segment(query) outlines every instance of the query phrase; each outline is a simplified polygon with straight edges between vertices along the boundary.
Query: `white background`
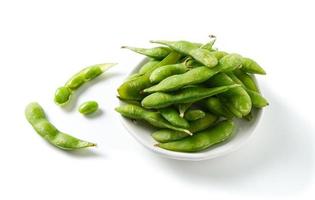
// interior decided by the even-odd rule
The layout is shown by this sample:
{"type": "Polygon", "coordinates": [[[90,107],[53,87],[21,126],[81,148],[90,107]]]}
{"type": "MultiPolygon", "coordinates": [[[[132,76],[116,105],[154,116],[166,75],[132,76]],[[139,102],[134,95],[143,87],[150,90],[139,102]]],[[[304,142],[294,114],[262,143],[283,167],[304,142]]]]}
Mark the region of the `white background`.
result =
{"type": "Polygon", "coordinates": [[[1,0],[0,5],[0,107],[1,130],[0,161],[0,199],[181,199],[310,199],[314,199],[315,193],[314,168],[314,104],[315,100],[314,89],[315,83],[314,74],[315,36],[314,25],[315,13],[312,1],[185,1],[141,1],[137,0],[123,1],[67,1],[1,0]],[[236,52],[254,58],[267,70],[267,76],[259,77],[259,81],[264,94],[270,102],[252,140],[238,151],[222,158],[200,162],[189,162],[166,159],[149,152],[134,140],[121,125],[118,115],[113,109],[118,103],[116,97],[116,89],[130,71],[143,57],[121,49],[120,45],[149,46],[149,39],[184,39],[205,42],[210,33],[218,36],[216,46],[230,52],[236,52]],[[45,109],[50,119],[59,129],[81,138],[97,142],[99,147],[93,150],[74,153],[61,151],[49,145],[36,134],[24,118],[24,107],[31,101],[38,101],[45,109]],[[81,68],[88,65],[103,62],[119,62],[105,76],[93,82],[91,87],[81,89],[75,106],[64,110],[55,105],[52,100],[55,89],[66,81],[68,77],[81,68]],[[78,104],[90,99],[99,101],[103,112],[96,118],[84,118],[76,110],[78,104]]]}

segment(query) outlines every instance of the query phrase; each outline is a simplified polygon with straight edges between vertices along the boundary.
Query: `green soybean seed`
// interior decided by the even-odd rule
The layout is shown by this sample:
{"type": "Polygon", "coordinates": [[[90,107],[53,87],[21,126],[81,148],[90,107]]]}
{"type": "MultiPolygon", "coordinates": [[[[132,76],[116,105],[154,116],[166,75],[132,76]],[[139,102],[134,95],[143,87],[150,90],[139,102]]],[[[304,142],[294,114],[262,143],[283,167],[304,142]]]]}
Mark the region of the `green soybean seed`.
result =
{"type": "Polygon", "coordinates": [[[151,83],[154,83],[152,84],[158,83],[168,77],[174,75],[178,74],[182,74],[188,71],[190,69],[183,63],[179,63],[181,64],[166,65],[156,69],[151,73],[150,78],[151,83]]]}
{"type": "Polygon", "coordinates": [[[163,59],[167,56],[168,56],[171,51],[170,49],[166,47],[162,47],[146,48],[141,48],[126,46],[122,46],[122,48],[125,48],[140,54],[153,58],[158,60],[162,60],[163,59]]]}
{"type": "Polygon", "coordinates": [[[184,116],[185,119],[189,121],[194,121],[202,118],[205,117],[206,113],[203,111],[199,109],[190,109],[187,111],[186,112],[184,116]]]}
{"type": "Polygon", "coordinates": [[[201,102],[202,106],[206,108],[209,111],[214,114],[218,116],[221,116],[227,118],[232,118],[234,116],[224,105],[220,100],[219,98],[215,97],[211,97],[206,99],[201,102]]]}
{"type": "Polygon", "coordinates": [[[242,66],[241,70],[243,70],[245,72],[249,73],[265,75],[266,73],[264,69],[256,62],[253,60],[249,58],[243,58],[242,61],[242,66]]]}
{"type": "Polygon", "coordinates": [[[183,128],[189,128],[189,124],[184,118],[180,117],[178,112],[175,108],[169,107],[165,108],[160,109],[160,113],[163,117],[165,119],[170,123],[175,126],[183,128]]]}
{"type": "Polygon", "coordinates": [[[154,66],[158,64],[160,61],[156,60],[151,60],[146,63],[140,68],[138,73],[141,75],[142,75],[150,71],[154,68],[154,66]]]}
{"type": "Polygon", "coordinates": [[[161,148],[173,151],[184,152],[196,152],[201,151],[208,148],[213,145],[224,141],[231,137],[233,132],[234,132],[234,124],[231,120],[228,120],[220,122],[212,128],[210,128],[204,131],[198,133],[190,137],[187,137],[181,140],[172,142],[164,143],[160,143],[155,146],[157,146],[161,148]]]}
{"type": "MultiPolygon", "coordinates": [[[[161,143],[170,142],[182,139],[189,136],[185,133],[184,132],[176,131],[168,129],[163,129],[153,133],[152,136],[155,140],[161,143]]],[[[206,113],[205,117],[194,121],[190,123],[190,127],[189,129],[192,133],[196,133],[204,130],[210,127],[215,124],[215,123],[218,119],[218,117],[214,115],[207,113],[206,113]]]]}
{"type": "Polygon", "coordinates": [[[82,70],[70,78],[63,87],[61,87],[56,90],[54,99],[56,104],[60,105],[64,105],[68,103],[73,92],[76,90],[85,83],[97,77],[111,67],[115,65],[116,64],[111,63],[107,63],[105,64],[99,64],[87,67],[82,70]]]}
{"type": "Polygon", "coordinates": [[[143,120],[156,127],[161,128],[166,128],[179,131],[184,132],[188,134],[192,134],[189,130],[182,128],[177,127],[171,124],[163,118],[160,114],[160,113],[148,110],[136,105],[130,104],[125,104],[127,105],[123,105],[116,108],[114,109],[122,115],[128,118],[139,120],[143,120]]]}
{"type": "Polygon", "coordinates": [[[84,141],[67,134],[61,132],[53,125],[47,120],[45,113],[42,107],[37,103],[33,102],[33,103],[28,104],[25,110],[25,114],[26,118],[28,121],[39,135],[51,144],[61,149],[68,150],[72,150],[96,146],[96,144],[90,142],[84,141]]]}
{"type": "Polygon", "coordinates": [[[118,93],[120,98],[122,99],[133,100],[141,100],[144,96],[142,93],[143,89],[150,87],[152,85],[149,78],[153,70],[165,65],[172,64],[174,64],[180,59],[181,55],[175,52],[171,52],[169,55],[157,64],[147,72],[143,75],[132,80],[124,82],[118,89],[118,93]]]}
{"type": "Polygon", "coordinates": [[[89,101],[82,103],[79,107],[79,109],[78,109],[80,113],[86,115],[91,114],[97,111],[99,107],[98,103],[95,101],[89,101]]]}
{"type": "MultiPolygon", "coordinates": [[[[247,115],[250,111],[252,107],[252,105],[251,98],[243,87],[235,87],[237,88],[233,88],[227,92],[223,93],[219,95],[220,100],[229,110],[231,112],[237,117],[240,118],[247,115]]],[[[214,87],[222,86],[227,85],[232,85],[236,83],[226,74],[224,73],[218,73],[210,79],[207,82],[209,86],[214,87]]]]}
{"type": "Polygon", "coordinates": [[[206,49],[204,49],[200,48],[200,46],[190,42],[186,41],[173,41],[157,40],[153,40],[152,43],[156,43],[165,45],[178,52],[183,54],[187,56],[191,56],[193,58],[198,62],[208,67],[213,67],[217,65],[218,61],[211,53],[211,52],[206,49]]]}
{"type": "Polygon", "coordinates": [[[225,92],[233,88],[239,87],[239,85],[235,84],[236,85],[232,85],[217,87],[212,88],[194,87],[188,87],[171,94],[172,93],[169,93],[157,92],[149,95],[144,98],[141,103],[143,107],[147,108],[151,108],[155,109],[167,107],[174,104],[185,103],[190,103],[198,101],[205,98],[225,92]]]}
{"type": "Polygon", "coordinates": [[[253,91],[258,92],[259,92],[259,89],[254,79],[253,78],[253,77],[239,69],[237,69],[234,71],[233,72],[239,80],[243,83],[245,87],[253,91]]]}

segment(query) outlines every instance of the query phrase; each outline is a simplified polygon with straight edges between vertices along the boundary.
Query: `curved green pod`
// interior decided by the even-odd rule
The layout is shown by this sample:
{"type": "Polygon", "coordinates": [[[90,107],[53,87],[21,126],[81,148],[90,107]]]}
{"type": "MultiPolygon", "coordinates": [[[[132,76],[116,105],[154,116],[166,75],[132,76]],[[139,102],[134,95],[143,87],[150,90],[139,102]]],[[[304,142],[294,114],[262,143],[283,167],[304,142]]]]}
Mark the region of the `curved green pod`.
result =
{"type": "Polygon", "coordinates": [[[161,128],[166,128],[179,131],[184,132],[188,134],[192,134],[189,130],[182,128],[177,127],[171,124],[161,116],[161,114],[157,112],[145,109],[139,106],[131,104],[126,104],[115,108],[116,111],[122,115],[128,118],[134,119],[143,120],[156,127],[161,128]]]}
{"type": "Polygon", "coordinates": [[[171,76],[174,75],[178,74],[182,74],[188,71],[190,69],[183,63],[179,63],[181,64],[166,65],[156,69],[151,73],[150,78],[150,82],[154,84],[157,83],[158,83],[166,78],[171,76]]]}
{"type": "Polygon", "coordinates": [[[185,119],[181,117],[176,109],[171,107],[166,107],[168,108],[163,108],[159,110],[160,113],[163,117],[165,119],[170,123],[175,126],[188,129],[189,128],[189,124],[185,119]]]}
{"type": "Polygon", "coordinates": [[[176,62],[180,59],[181,55],[175,52],[171,52],[168,56],[161,61],[144,74],[136,78],[125,82],[117,89],[119,96],[121,99],[132,100],[141,100],[144,96],[143,92],[142,94],[143,89],[150,87],[152,85],[149,78],[153,70],[165,65],[177,63],[176,62]]]}
{"type": "Polygon", "coordinates": [[[266,73],[264,69],[256,62],[253,60],[249,58],[243,58],[242,61],[242,66],[241,70],[243,70],[245,72],[254,74],[258,74],[265,75],[266,73]]]}
{"type": "Polygon", "coordinates": [[[189,121],[194,121],[202,118],[205,117],[206,113],[203,111],[199,109],[189,109],[189,110],[185,112],[184,118],[189,121]]]}
{"type": "Polygon", "coordinates": [[[82,140],[79,139],[67,134],[61,132],[52,124],[47,120],[45,113],[42,107],[37,103],[33,102],[33,103],[28,104],[25,110],[25,114],[26,118],[28,121],[33,127],[36,132],[43,138],[51,144],[61,149],[66,150],[72,150],[96,146],[96,144],[82,140]]]}
{"type": "Polygon", "coordinates": [[[142,48],[126,46],[122,46],[122,48],[125,48],[135,52],[158,60],[162,60],[163,59],[167,56],[168,56],[171,51],[172,50],[166,47],[162,47],[146,48],[142,48]]]}
{"type": "Polygon", "coordinates": [[[201,105],[207,109],[209,111],[214,114],[218,116],[221,116],[227,118],[233,118],[234,115],[228,110],[220,100],[219,98],[215,97],[209,97],[201,102],[201,105]]]}
{"type": "MultiPolygon", "coordinates": [[[[152,136],[155,140],[161,143],[169,142],[179,140],[190,136],[185,133],[180,131],[176,131],[168,129],[161,129],[163,130],[159,130],[153,133],[152,136]]],[[[189,127],[190,132],[195,133],[202,131],[210,127],[215,124],[215,123],[218,119],[218,117],[214,115],[207,113],[206,114],[203,118],[190,122],[190,129],[189,127]]]]}
{"type": "Polygon", "coordinates": [[[195,87],[190,87],[184,88],[174,93],[169,93],[157,92],[149,95],[144,98],[141,103],[143,107],[147,108],[151,108],[155,109],[167,107],[174,104],[185,103],[190,103],[198,101],[205,98],[225,92],[233,88],[239,87],[240,86],[236,84],[234,85],[223,86],[211,88],[195,87]]]}
{"type": "Polygon", "coordinates": [[[214,145],[224,141],[231,137],[234,131],[235,127],[234,123],[230,120],[220,121],[217,125],[206,130],[193,135],[194,136],[184,138],[184,139],[172,142],[162,143],[155,145],[161,148],[173,151],[182,152],[196,152],[204,150],[214,145]]]}

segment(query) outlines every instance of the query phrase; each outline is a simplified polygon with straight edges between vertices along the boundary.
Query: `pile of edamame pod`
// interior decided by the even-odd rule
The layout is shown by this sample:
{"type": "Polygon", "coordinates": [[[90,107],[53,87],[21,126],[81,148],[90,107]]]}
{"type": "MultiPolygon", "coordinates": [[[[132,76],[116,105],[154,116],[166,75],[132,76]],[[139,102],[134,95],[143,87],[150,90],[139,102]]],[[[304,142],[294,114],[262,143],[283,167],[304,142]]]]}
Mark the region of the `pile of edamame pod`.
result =
{"type": "Polygon", "coordinates": [[[164,46],[149,48],[139,48],[126,46],[122,47],[146,56],[150,59],[142,66],[138,72],[130,76],[118,89],[119,99],[126,102],[115,110],[125,117],[135,120],[145,121],[158,129],[151,136],[158,142],[156,146],[168,150],[182,152],[199,152],[228,139],[232,136],[235,129],[233,118],[241,118],[252,121],[254,109],[260,109],[268,105],[268,101],[262,96],[254,79],[254,74],[266,75],[263,68],[251,59],[240,55],[219,50],[213,47],[216,38],[212,36],[208,43],[203,44],[186,41],[175,41],[155,40],[150,42],[164,46]]]}

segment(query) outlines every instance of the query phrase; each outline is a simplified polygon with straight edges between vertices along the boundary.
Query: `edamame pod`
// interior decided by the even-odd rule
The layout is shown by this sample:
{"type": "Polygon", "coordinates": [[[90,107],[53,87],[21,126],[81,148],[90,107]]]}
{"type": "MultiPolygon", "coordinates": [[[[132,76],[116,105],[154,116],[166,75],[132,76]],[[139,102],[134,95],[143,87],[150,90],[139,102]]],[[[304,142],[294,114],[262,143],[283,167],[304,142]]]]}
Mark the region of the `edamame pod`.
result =
{"type": "Polygon", "coordinates": [[[148,110],[136,105],[130,104],[125,104],[127,105],[123,105],[116,108],[114,109],[122,115],[129,118],[134,119],[143,120],[156,127],[161,128],[166,128],[179,131],[184,132],[188,134],[192,134],[189,130],[181,128],[174,126],[164,119],[160,114],[160,113],[148,110]]]}
{"type": "Polygon", "coordinates": [[[72,150],[96,146],[96,144],[82,140],[79,139],[67,134],[61,132],[53,125],[47,120],[45,113],[42,107],[37,103],[33,102],[33,103],[28,104],[26,108],[25,113],[26,118],[28,121],[39,135],[51,144],[61,149],[68,150],[72,150]]]}
{"type": "Polygon", "coordinates": [[[243,83],[246,88],[259,93],[259,89],[257,85],[256,84],[256,83],[252,77],[248,74],[239,69],[237,69],[234,71],[233,72],[238,79],[243,83]]]}
{"type": "Polygon", "coordinates": [[[202,101],[201,104],[208,110],[212,113],[216,115],[225,117],[226,118],[232,118],[234,116],[223,104],[220,100],[219,98],[215,97],[211,97],[202,101]]]}
{"type": "Polygon", "coordinates": [[[193,58],[198,62],[208,67],[213,67],[217,65],[218,61],[207,49],[203,49],[199,46],[193,43],[186,41],[174,41],[156,40],[152,40],[151,42],[165,45],[176,51],[185,55],[190,56],[193,58]]]}
{"type": "Polygon", "coordinates": [[[160,109],[160,112],[164,119],[165,119],[170,123],[175,126],[188,129],[189,127],[189,123],[183,118],[179,116],[179,114],[176,109],[175,109],[171,107],[166,107],[168,108],[164,108],[160,109]]]}
{"type": "Polygon", "coordinates": [[[97,77],[107,70],[111,67],[115,65],[117,65],[113,63],[107,63],[103,64],[99,64],[87,67],[82,70],[70,78],[63,87],[59,87],[56,91],[55,93],[54,100],[57,105],[63,105],[67,104],[70,100],[72,93],[85,83],[97,77]]]}
{"type": "Polygon", "coordinates": [[[173,151],[184,152],[196,152],[201,151],[208,148],[213,145],[224,141],[231,137],[231,136],[234,131],[234,124],[231,120],[220,121],[217,125],[204,131],[198,133],[190,137],[187,137],[181,140],[177,141],[164,143],[160,143],[155,146],[157,146],[161,148],[173,151]]]}
{"type": "Polygon", "coordinates": [[[180,115],[180,117],[184,117],[185,112],[189,109],[190,106],[191,108],[192,103],[184,103],[182,104],[178,104],[178,108],[180,115]]]}
{"type": "Polygon", "coordinates": [[[178,74],[182,74],[188,71],[190,69],[183,63],[179,63],[181,64],[166,65],[158,68],[153,71],[150,76],[150,80],[152,84],[158,83],[168,77],[174,75],[178,74]]]}
{"type": "Polygon", "coordinates": [[[175,75],[169,77],[163,80],[159,83],[158,84],[148,88],[143,91],[145,92],[151,93],[154,92],[162,92],[173,91],[188,85],[198,84],[204,82],[213,76],[221,71],[230,71],[240,67],[241,65],[241,60],[239,55],[235,54],[230,54],[225,56],[219,61],[219,65],[216,67],[209,69],[211,68],[205,67],[200,67],[194,68],[183,74],[175,75]]]}
{"type": "Polygon", "coordinates": [[[148,48],[140,48],[127,46],[123,46],[120,48],[125,48],[140,54],[150,57],[155,59],[160,60],[164,59],[171,51],[172,50],[166,47],[157,47],[146,49],[148,48]]]}
{"type": "Polygon", "coordinates": [[[265,75],[266,73],[264,69],[256,62],[253,60],[249,58],[243,58],[242,61],[242,66],[241,70],[243,70],[245,72],[249,73],[265,75]]]}
{"type": "Polygon", "coordinates": [[[189,109],[189,110],[185,112],[184,118],[189,121],[194,121],[202,118],[205,117],[206,113],[203,111],[199,109],[189,109]]]}
{"type": "MultiPolygon", "coordinates": [[[[250,97],[243,87],[237,87],[231,89],[227,92],[217,95],[220,97],[220,101],[226,105],[230,112],[232,112],[235,116],[240,118],[247,115],[250,111],[252,107],[252,103],[250,97]]],[[[206,82],[211,86],[214,87],[236,84],[235,83],[229,76],[224,73],[218,73],[206,82]]]]}
{"type": "Polygon", "coordinates": [[[152,69],[153,69],[155,65],[156,65],[161,61],[155,60],[151,60],[146,63],[140,68],[138,73],[141,75],[142,75],[150,71],[152,71],[152,69]]]}
{"type": "MultiPolygon", "coordinates": [[[[169,142],[179,140],[189,136],[185,133],[184,132],[176,131],[168,129],[163,129],[153,133],[152,136],[155,140],[161,143],[169,142]]],[[[189,129],[192,133],[196,133],[204,130],[215,124],[215,123],[218,119],[218,117],[214,115],[207,113],[206,113],[205,117],[202,118],[194,121],[190,123],[190,127],[189,129]]]]}
{"type": "Polygon", "coordinates": [[[152,86],[152,85],[149,78],[153,70],[159,67],[170,64],[174,64],[175,63],[180,59],[181,55],[175,52],[171,52],[169,55],[153,67],[147,72],[143,75],[139,77],[129,81],[124,82],[118,89],[119,96],[121,99],[136,100],[141,100],[144,96],[142,93],[143,89],[152,86]]]}
{"type": "Polygon", "coordinates": [[[169,93],[157,92],[149,95],[143,99],[141,103],[143,107],[148,108],[153,108],[155,109],[167,107],[174,104],[183,103],[190,103],[195,102],[208,97],[221,93],[225,92],[233,88],[236,88],[240,86],[236,84],[235,85],[231,85],[218,87],[211,88],[195,87],[188,87],[174,93],[169,93]]]}

